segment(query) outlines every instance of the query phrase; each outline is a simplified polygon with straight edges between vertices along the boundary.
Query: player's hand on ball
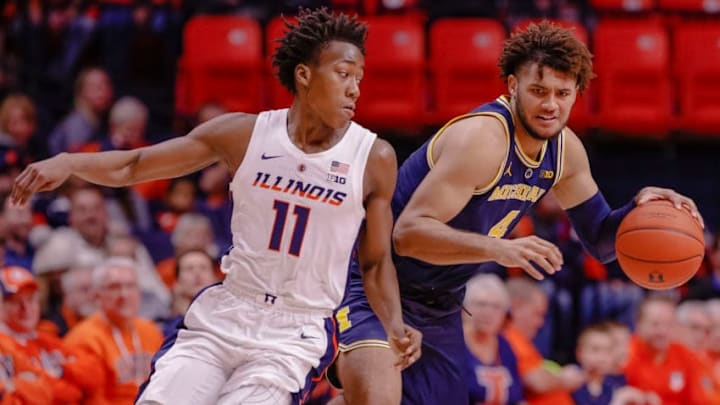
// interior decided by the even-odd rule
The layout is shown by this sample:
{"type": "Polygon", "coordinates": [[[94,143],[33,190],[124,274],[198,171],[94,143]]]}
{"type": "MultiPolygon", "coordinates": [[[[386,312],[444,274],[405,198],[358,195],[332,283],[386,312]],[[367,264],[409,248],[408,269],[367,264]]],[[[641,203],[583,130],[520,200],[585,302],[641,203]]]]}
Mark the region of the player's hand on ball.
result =
{"type": "Polygon", "coordinates": [[[639,191],[635,198],[635,204],[640,205],[655,200],[670,200],[677,209],[685,209],[695,218],[699,221],[704,229],[704,221],[694,201],[688,197],[678,193],[671,189],[655,187],[645,187],[639,191]]]}
{"type": "Polygon", "coordinates": [[[405,324],[402,329],[402,335],[399,333],[394,333],[389,339],[389,343],[393,352],[397,355],[397,360],[395,366],[403,370],[411,365],[420,358],[421,354],[422,338],[422,333],[419,331],[405,324]]]}
{"type": "Polygon", "coordinates": [[[529,236],[520,238],[507,240],[505,239],[497,239],[498,246],[495,249],[495,261],[500,264],[506,267],[517,267],[521,268],[532,277],[538,280],[542,280],[544,276],[537,268],[544,270],[547,274],[553,274],[561,269],[563,262],[563,258],[559,249],[553,244],[536,236],[529,236]]]}

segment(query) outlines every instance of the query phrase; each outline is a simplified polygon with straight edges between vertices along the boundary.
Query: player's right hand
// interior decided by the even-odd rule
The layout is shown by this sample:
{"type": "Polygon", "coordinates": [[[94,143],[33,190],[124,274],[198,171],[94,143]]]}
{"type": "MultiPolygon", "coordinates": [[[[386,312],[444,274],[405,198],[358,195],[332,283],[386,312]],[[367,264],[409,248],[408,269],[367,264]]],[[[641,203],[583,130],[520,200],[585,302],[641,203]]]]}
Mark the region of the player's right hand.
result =
{"type": "Polygon", "coordinates": [[[538,237],[533,235],[514,239],[497,239],[497,246],[495,250],[495,262],[506,267],[516,267],[521,268],[529,275],[538,280],[544,279],[544,275],[533,265],[533,263],[543,270],[548,274],[553,274],[561,269],[563,262],[563,257],[558,247],[551,243],[538,237]]]}
{"type": "Polygon", "coordinates": [[[389,339],[389,343],[391,348],[396,355],[397,359],[395,366],[402,370],[413,364],[420,358],[422,351],[422,333],[416,329],[404,324],[402,334],[398,333],[394,333],[389,339]]]}
{"type": "Polygon", "coordinates": [[[10,197],[13,204],[24,205],[29,200],[33,193],[51,190],[57,188],[70,176],[71,172],[67,154],[60,154],[51,158],[30,164],[16,177],[10,197]]]}

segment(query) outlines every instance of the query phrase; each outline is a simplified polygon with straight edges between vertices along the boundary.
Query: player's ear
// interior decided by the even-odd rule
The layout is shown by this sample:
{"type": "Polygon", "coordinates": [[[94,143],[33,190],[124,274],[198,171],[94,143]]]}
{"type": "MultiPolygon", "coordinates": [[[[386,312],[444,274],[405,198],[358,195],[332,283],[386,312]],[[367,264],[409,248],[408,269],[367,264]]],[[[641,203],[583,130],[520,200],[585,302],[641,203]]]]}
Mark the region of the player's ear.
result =
{"type": "Polygon", "coordinates": [[[300,85],[304,87],[308,87],[311,76],[311,71],[308,65],[300,63],[295,67],[294,72],[296,84],[300,85]]]}
{"type": "Polygon", "coordinates": [[[510,95],[514,97],[515,96],[517,91],[518,85],[517,77],[513,74],[512,74],[507,77],[507,79],[508,91],[510,95]]]}

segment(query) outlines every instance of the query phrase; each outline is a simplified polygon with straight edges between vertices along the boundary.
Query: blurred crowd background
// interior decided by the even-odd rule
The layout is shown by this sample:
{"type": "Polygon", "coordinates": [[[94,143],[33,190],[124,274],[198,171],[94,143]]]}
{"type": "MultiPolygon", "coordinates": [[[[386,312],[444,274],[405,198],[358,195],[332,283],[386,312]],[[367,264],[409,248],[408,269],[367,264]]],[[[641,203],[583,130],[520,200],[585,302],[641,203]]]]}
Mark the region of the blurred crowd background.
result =
{"type": "MultiPolygon", "coordinates": [[[[570,124],[586,143],[594,175],[612,206],[620,206],[645,185],[669,186],[695,199],[706,220],[707,256],[696,277],[686,285],[657,297],[630,283],[615,262],[605,266],[584,253],[565,215],[550,193],[514,231],[513,236],[536,234],[559,245],[566,259],[562,272],[540,283],[527,283],[520,270],[487,265],[490,276],[474,281],[482,297],[498,297],[499,321],[495,326],[492,313],[483,318],[490,329],[477,333],[497,336],[509,312],[538,357],[559,365],[581,361],[578,336],[583,344],[601,334],[605,350],[620,350],[613,365],[580,364],[585,368],[622,371],[632,339],[667,349],[672,341],[682,342],[720,379],[720,251],[718,244],[720,181],[717,163],[720,147],[720,2],[685,0],[344,0],[329,1],[197,0],[1,0],[0,7],[0,252],[3,298],[0,352],[15,362],[14,370],[4,372],[3,389],[28,403],[129,403],[150,369],[149,357],[160,347],[163,334],[175,327],[195,294],[204,286],[221,280],[217,261],[231,245],[228,182],[231,175],[223,166],[213,166],[187,177],[117,189],[94,187],[74,177],[55,192],[37,195],[27,207],[12,206],[7,199],[14,178],[28,163],[63,152],[102,151],[134,148],[185,134],[192,127],[227,111],[251,112],[288,106],[292,98],[274,81],[269,63],[275,38],[282,34],[282,15],[291,20],[298,8],[323,6],[359,15],[369,23],[368,56],[357,120],[392,142],[401,161],[448,119],[496,97],[504,90],[495,64],[504,39],[516,28],[545,17],[573,29],[595,54],[597,78],[576,105],[570,124]],[[27,370],[42,370],[45,391],[13,377],[27,360],[27,370]],[[656,327],[636,328],[642,319],[656,327]]],[[[572,392],[580,386],[573,373],[550,388],[572,392]]],[[[490,305],[486,301],[468,293],[468,307],[490,305]]],[[[324,384],[317,393],[319,404],[333,392],[324,384]]],[[[534,365],[518,370],[523,381],[534,365]]]]}

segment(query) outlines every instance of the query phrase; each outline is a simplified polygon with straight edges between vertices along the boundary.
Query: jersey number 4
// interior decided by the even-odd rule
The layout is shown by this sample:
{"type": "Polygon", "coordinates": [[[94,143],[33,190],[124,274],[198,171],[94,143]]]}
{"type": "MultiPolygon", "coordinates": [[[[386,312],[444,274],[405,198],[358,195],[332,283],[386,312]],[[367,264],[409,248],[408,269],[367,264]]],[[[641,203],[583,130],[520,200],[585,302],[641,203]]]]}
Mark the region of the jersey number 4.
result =
{"type": "MultiPolygon", "coordinates": [[[[299,256],[306,230],[310,212],[310,208],[298,205],[294,205],[293,212],[295,216],[295,222],[289,248],[288,253],[295,256],[299,256]]],[[[287,201],[274,200],[273,208],[275,211],[275,218],[268,248],[271,250],[280,251],[281,243],[287,220],[288,213],[290,209],[290,205],[287,201]]]]}
{"type": "Polygon", "coordinates": [[[519,214],[521,212],[518,210],[512,210],[489,230],[488,236],[494,238],[500,238],[504,237],[512,223],[519,214]]]}

